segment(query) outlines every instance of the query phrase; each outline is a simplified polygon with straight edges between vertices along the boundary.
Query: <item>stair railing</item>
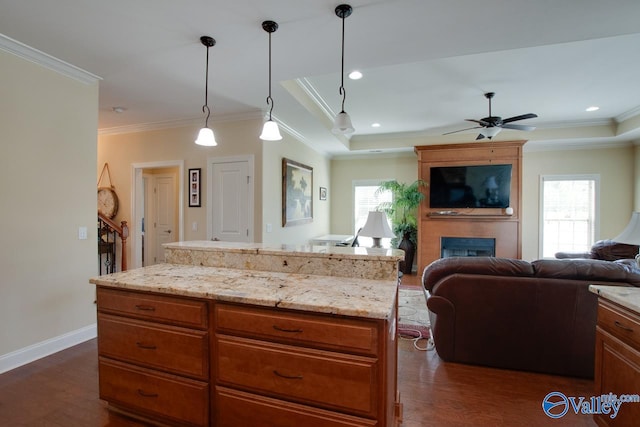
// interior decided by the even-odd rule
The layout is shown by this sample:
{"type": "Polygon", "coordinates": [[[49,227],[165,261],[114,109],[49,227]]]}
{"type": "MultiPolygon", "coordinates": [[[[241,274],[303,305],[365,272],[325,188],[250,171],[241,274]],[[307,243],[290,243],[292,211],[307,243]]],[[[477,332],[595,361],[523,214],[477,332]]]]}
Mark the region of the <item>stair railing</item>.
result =
{"type": "Polygon", "coordinates": [[[127,221],[121,221],[120,226],[109,218],[98,212],[98,249],[99,271],[99,275],[113,273],[117,271],[116,258],[118,238],[120,240],[121,254],[121,266],[120,271],[127,271],[127,247],[126,242],[129,235],[129,231],[127,221]]]}

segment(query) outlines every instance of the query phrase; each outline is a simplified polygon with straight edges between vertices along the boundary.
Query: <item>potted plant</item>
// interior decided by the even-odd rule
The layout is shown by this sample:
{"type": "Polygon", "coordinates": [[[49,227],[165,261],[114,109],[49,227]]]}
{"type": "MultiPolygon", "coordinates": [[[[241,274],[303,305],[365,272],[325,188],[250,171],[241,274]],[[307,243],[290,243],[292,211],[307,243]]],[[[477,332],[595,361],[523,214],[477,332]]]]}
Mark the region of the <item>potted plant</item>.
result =
{"type": "Polygon", "coordinates": [[[405,252],[405,258],[404,263],[401,263],[400,270],[404,273],[411,273],[417,244],[417,227],[416,210],[425,196],[420,190],[427,185],[425,181],[421,180],[417,180],[411,184],[401,183],[395,180],[381,182],[378,193],[386,190],[391,191],[393,198],[392,202],[387,202],[380,204],[379,209],[385,211],[391,220],[393,232],[397,236],[392,241],[392,245],[397,247],[405,252]]]}

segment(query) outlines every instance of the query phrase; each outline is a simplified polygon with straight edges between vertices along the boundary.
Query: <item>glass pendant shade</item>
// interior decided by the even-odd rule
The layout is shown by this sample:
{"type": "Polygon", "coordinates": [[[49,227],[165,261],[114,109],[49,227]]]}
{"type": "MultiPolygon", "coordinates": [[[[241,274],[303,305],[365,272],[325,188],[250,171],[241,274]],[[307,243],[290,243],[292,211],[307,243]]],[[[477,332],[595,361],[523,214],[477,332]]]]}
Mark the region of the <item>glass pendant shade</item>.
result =
{"type": "Polygon", "coordinates": [[[354,132],[354,128],[351,121],[350,117],[344,110],[336,116],[332,130],[333,134],[350,134],[354,132]]]}
{"type": "Polygon", "coordinates": [[[480,131],[480,134],[490,139],[496,136],[502,129],[499,127],[488,127],[480,131]]]}
{"type": "Polygon", "coordinates": [[[279,129],[278,125],[275,121],[271,120],[267,120],[264,124],[262,132],[259,138],[266,141],[278,141],[282,139],[279,129]]]}
{"type": "Polygon", "coordinates": [[[214,133],[213,133],[212,129],[208,128],[209,127],[205,127],[200,129],[198,136],[195,142],[197,145],[206,146],[216,146],[218,145],[215,139],[214,133]]]}

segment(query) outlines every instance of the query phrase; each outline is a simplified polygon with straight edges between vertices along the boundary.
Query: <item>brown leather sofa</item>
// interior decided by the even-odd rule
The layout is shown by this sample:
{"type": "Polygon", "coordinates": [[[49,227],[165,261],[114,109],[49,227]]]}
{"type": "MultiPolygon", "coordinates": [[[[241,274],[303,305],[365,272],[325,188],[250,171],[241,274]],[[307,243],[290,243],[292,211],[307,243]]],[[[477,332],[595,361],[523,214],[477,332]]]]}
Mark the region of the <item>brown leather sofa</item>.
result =
{"type": "Polygon", "coordinates": [[[529,262],[521,260],[489,257],[454,257],[437,260],[425,268],[422,278],[431,319],[431,328],[437,354],[445,361],[473,364],[501,368],[591,378],[594,374],[595,334],[597,311],[597,296],[587,290],[589,284],[602,284],[620,286],[640,286],[640,274],[632,259],[614,262],[595,260],[540,260],[529,262]]]}
{"type": "Polygon", "coordinates": [[[596,259],[608,261],[614,261],[622,259],[634,259],[639,252],[639,245],[634,245],[621,243],[610,240],[600,240],[593,244],[589,252],[556,252],[555,257],[559,259],[574,259],[578,258],[589,259],[596,259]]]}

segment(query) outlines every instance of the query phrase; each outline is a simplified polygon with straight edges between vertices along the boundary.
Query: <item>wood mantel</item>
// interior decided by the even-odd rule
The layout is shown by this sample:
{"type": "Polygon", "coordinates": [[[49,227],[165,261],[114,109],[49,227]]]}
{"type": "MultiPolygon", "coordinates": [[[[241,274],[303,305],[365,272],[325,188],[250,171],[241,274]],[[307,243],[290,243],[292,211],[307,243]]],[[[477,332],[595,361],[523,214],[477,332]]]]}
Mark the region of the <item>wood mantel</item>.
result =
{"type": "Polygon", "coordinates": [[[441,208],[430,209],[429,193],[425,191],[425,198],[419,208],[418,235],[418,272],[422,272],[427,265],[440,257],[440,242],[442,237],[475,237],[496,239],[496,257],[521,258],[522,162],[522,149],[526,141],[512,141],[416,146],[415,151],[418,156],[418,178],[429,183],[431,167],[501,164],[512,164],[510,206],[513,210],[513,214],[508,214],[505,208],[459,208],[454,211],[444,213],[441,208]]]}

